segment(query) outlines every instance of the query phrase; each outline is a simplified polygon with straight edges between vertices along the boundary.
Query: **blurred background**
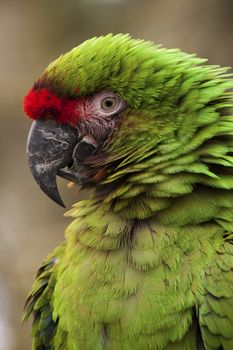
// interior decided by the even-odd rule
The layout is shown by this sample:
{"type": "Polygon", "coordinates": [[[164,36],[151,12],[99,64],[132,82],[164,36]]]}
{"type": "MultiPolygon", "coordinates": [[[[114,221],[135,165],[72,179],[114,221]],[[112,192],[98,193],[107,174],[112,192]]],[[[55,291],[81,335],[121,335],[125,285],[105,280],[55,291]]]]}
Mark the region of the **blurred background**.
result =
{"type": "MultiPolygon", "coordinates": [[[[229,66],[233,66],[233,0],[227,0],[65,0],[43,0],[39,1],[31,0],[0,0],[0,46],[1,50],[0,63],[0,262],[0,350],[30,350],[30,322],[22,326],[20,322],[24,303],[28,291],[33,281],[35,273],[45,255],[62,240],[65,228],[70,220],[63,217],[64,210],[53,203],[40,191],[29,172],[25,152],[26,140],[31,121],[22,114],[22,97],[50,61],[90,37],[110,33],[127,32],[138,38],[149,39],[169,48],[178,47],[190,53],[195,52],[200,56],[208,58],[211,63],[229,66]]],[[[59,181],[59,188],[68,207],[81,196],[67,188],[65,182],[59,181]]]]}

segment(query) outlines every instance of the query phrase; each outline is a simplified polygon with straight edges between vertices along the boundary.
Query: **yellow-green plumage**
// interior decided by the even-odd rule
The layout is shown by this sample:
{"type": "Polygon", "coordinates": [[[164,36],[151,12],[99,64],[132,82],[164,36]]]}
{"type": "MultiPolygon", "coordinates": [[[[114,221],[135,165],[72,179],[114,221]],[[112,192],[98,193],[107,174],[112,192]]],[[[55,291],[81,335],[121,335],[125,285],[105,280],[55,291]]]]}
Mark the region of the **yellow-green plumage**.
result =
{"type": "Polygon", "coordinates": [[[111,36],[92,39],[58,59],[46,71],[44,81],[58,84],[63,93],[71,96],[82,95],[103,89],[110,89],[117,92],[130,106],[110,142],[102,146],[107,156],[96,164],[97,168],[105,168],[108,175],[97,187],[92,200],[79,202],[67,215],[75,219],[66,232],[66,241],[46,261],[29,297],[26,318],[32,310],[35,315],[33,330],[34,350],[195,350],[233,350],[233,180],[233,132],[232,93],[226,91],[233,87],[233,80],[227,76],[227,69],[215,66],[201,65],[204,61],[176,50],[168,50],[121,35],[111,36]],[[77,75],[79,91],[74,93],[77,75]],[[50,337],[48,328],[53,331],[50,337]]]}

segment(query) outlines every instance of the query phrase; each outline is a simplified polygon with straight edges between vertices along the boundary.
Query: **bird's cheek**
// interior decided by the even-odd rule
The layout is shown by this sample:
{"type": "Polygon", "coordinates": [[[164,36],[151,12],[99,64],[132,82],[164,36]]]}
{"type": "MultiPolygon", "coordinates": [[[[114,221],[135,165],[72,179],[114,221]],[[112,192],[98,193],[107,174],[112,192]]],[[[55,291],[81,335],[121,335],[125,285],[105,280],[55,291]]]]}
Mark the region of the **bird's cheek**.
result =
{"type": "Polygon", "coordinates": [[[90,117],[91,111],[89,104],[87,102],[84,97],[79,97],[76,104],[75,114],[79,116],[79,120],[83,121],[90,117]]]}

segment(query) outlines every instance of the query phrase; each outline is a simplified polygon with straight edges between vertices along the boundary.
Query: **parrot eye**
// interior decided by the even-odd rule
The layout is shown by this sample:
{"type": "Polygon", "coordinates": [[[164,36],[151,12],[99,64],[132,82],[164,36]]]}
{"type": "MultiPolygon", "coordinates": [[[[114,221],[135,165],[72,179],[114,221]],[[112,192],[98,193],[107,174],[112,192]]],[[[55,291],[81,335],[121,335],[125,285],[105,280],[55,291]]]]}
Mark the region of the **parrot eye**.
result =
{"type": "Polygon", "coordinates": [[[116,98],[114,97],[108,97],[104,98],[101,102],[101,108],[106,111],[112,111],[115,107],[117,103],[116,98]]]}
{"type": "Polygon", "coordinates": [[[103,91],[94,95],[94,99],[91,103],[95,110],[99,115],[106,116],[111,116],[116,114],[120,112],[126,108],[127,107],[127,103],[120,98],[116,93],[109,91],[103,91]]]}

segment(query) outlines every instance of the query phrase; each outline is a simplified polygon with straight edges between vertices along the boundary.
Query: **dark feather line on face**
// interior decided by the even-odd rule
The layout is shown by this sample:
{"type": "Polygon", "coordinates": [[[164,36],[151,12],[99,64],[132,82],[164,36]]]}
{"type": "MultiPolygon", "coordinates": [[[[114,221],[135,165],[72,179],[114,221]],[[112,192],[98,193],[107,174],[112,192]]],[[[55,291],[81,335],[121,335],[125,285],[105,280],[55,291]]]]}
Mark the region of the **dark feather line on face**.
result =
{"type": "Polygon", "coordinates": [[[109,135],[114,128],[116,124],[116,118],[110,122],[105,118],[103,119],[99,117],[91,119],[90,121],[89,119],[81,120],[79,124],[79,128],[81,136],[85,136],[87,134],[93,137],[96,141],[98,145],[102,144],[102,143],[109,135]]]}

